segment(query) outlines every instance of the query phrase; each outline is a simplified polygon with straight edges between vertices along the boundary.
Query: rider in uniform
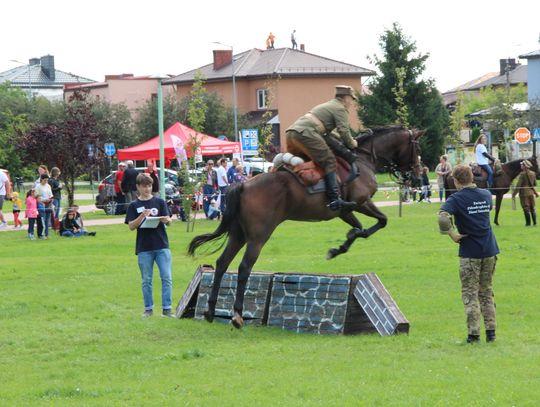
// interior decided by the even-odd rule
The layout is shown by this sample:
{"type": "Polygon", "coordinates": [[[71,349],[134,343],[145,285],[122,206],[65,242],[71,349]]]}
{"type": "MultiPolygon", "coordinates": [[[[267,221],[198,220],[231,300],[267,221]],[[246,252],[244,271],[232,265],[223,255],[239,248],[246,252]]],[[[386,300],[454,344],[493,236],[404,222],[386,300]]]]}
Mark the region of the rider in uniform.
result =
{"type": "Polygon", "coordinates": [[[336,159],[326,141],[331,133],[340,137],[342,142],[350,149],[357,148],[357,142],[351,135],[348,120],[349,115],[348,111],[356,99],[353,87],[341,85],[336,87],[335,98],[325,103],[316,106],[300,118],[286,130],[287,150],[293,154],[304,154],[308,156],[325,171],[324,179],[326,184],[327,194],[330,202],[327,207],[334,211],[342,209],[352,209],[357,203],[344,201],[340,198],[336,175],[336,159]]]}

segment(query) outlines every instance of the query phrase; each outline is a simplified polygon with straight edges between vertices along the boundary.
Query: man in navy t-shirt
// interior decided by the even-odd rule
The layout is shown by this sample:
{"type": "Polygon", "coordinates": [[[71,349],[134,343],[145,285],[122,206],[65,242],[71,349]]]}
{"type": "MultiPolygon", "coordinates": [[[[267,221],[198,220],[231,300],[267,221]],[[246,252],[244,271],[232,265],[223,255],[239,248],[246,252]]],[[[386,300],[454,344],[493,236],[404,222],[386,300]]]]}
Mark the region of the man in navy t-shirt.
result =
{"type": "Polygon", "coordinates": [[[144,303],[144,312],[143,317],[153,316],[153,301],[152,290],[153,266],[155,261],[159,269],[162,285],[162,316],[172,317],[172,261],[167,234],[165,228],[172,221],[165,201],[152,195],[152,187],[153,181],[149,174],[142,174],[136,176],[136,184],[139,197],[128,206],[125,223],[129,225],[130,230],[137,230],[136,247],[136,252],[142,279],[142,288],[144,303]],[[144,223],[147,217],[158,217],[159,221],[156,227],[145,227],[144,223]]]}
{"type": "Polygon", "coordinates": [[[490,342],[495,341],[496,317],[493,299],[492,279],[499,250],[490,222],[490,217],[489,213],[492,208],[492,196],[488,190],[477,188],[473,181],[473,173],[468,165],[457,165],[452,174],[458,191],[452,194],[442,206],[439,213],[439,225],[441,233],[448,234],[454,242],[459,243],[460,275],[462,290],[462,298],[467,318],[468,333],[467,342],[472,343],[479,341],[481,317],[483,317],[486,331],[486,340],[490,342]],[[452,216],[457,227],[457,231],[452,227],[452,216]]]}

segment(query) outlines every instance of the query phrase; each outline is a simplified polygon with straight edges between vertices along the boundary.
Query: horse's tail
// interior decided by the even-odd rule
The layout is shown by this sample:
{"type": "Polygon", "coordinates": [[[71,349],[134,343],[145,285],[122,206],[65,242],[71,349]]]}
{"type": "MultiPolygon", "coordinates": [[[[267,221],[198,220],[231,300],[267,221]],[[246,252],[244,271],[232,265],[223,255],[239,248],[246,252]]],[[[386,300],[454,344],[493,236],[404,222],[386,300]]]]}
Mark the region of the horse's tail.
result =
{"type": "MultiPolygon", "coordinates": [[[[238,223],[238,218],[240,210],[240,201],[243,188],[243,183],[238,183],[229,188],[226,195],[227,203],[226,208],[222,216],[221,222],[214,232],[196,236],[190,243],[188,249],[188,253],[190,256],[194,256],[196,251],[201,245],[228,235],[232,233],[239,234],[243,233],[238,223]]],[[[210,253],[216,253],[223,245],[225,241],[216,249],[210,253]]]]}

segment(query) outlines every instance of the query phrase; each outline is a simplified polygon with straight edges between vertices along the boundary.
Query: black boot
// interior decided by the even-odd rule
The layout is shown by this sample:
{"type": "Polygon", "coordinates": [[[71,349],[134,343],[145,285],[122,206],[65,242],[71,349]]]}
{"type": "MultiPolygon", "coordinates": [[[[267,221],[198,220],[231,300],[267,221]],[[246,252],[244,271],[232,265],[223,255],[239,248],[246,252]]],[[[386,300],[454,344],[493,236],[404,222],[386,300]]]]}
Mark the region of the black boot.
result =
{"type": "Polygon", "coordinates": [[[356,202],[350,202],[342,200],[339,195],[339,188],[337,184],[336,173],[335,171],[326,174],[324,178],[326,186],[327,192],[327,196],[330,202],[327,206],[330,210],[335,211],[342,209],[352,210],[356,206],[356,202]]]}
{"type": "Polygon", "coordinates": [[[332,137],[327,137],[326,141],[328,145],[336,156],[340,157],[344,159],[349,163],[350,167],[350,173],[346,181],[346,183],[350,182],[359,175],[359,170],[356,161],[358,158],[358,156],[339,141],[332,137]]]}
{"type": "Polygon", "coordinates": [[[466,343],[474,343],[479,342],[480,338],[480,335],[473,335],[469,334],[466,341],[468,342],[466,343]]]}
{"type": "Polygon", "coordinates": [[[526,211],[524,211],[525,220],[526,222],[525,226],[530,226],[531,224],[531,220],[530,213],[526,211]]]}
{"type": "Polygon", "coordinates": [[[486,330],[486,342],[494,342],[496,338],[495,330],[486,330]]]}
{"type": "Polygon", "coordinates": [[[530,211],[533,226],[536,226],[537,225],[537,221],[535,209],[532,209],[531,212],[530,211]]]}

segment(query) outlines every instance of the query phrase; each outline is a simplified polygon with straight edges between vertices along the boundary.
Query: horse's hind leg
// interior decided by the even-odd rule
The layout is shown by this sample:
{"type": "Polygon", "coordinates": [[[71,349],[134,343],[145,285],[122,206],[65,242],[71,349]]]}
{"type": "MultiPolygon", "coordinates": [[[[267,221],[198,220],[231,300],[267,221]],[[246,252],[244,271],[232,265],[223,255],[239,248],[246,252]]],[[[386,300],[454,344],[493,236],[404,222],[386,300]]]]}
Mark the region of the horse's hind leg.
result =
{"type": "Polygon", "coordinates": [[[208,301],[208,309],[204,313],[204,318],[209,322],[213,321],[219,290],[223,276],[232,261],[241,248],[244,246],[245,242],[244,238],[238,238],[231,235],[228,240],[227,245],[223,253],[219,257],[216,262],[216,269],[214,275],[214,279],[211,292],[208,301]]]}
{"type": "Polygon", "coordinates": [[[502,205],[502,201],[504,194],[505,193],[498,193],[496,196],[495,215],[494,220],[494,224],[498,226],[499,226],[499,224],[498,219],[500,210],[502,205]]]}
{"type": "Polygon", "coordinates": [[[252,270],[253,266],[258,258],[264,243],[262,241],[257,243],[248,243],[244,256],[239,267],[237,284],[236,297],[233,309],[233,314],[232,323],[234,327],[238,329],[242,328],[244,323],[242,315],[244,298],[247,282],[252,270]]]}

